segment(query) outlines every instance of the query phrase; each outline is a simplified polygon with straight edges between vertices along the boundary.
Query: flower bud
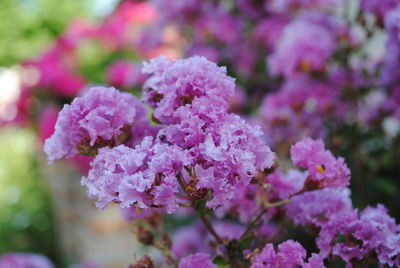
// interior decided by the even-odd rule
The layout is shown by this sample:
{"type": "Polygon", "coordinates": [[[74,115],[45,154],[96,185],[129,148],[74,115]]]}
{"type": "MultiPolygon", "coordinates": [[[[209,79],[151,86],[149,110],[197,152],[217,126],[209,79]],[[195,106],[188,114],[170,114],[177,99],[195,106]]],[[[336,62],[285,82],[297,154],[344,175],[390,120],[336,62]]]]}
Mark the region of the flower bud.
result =
{"type": "Polygon", "coordinates": [[[142,243],[145,245],[152,245],[154,241],[154,237],[152,233],[148,230],[141,226],[139,226],[137,230],[137,239],[142,243]]]}
{"type": "Polygon", "coordinates": [[[153,268],[154,266],[153,262],[149,256],[145,255],[139,260],[139,261],[132,265],[127,267],[128,268],[153,268]]]}

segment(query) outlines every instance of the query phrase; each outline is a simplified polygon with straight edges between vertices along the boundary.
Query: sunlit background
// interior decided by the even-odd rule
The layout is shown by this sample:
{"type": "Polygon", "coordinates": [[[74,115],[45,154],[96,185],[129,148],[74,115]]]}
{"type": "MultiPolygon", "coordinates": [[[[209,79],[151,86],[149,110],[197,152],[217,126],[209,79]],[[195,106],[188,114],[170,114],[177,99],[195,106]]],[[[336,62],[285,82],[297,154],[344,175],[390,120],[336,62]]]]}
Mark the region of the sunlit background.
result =
{"type": "MultiPolygon", "coordinates": [[[[56,229],[56,219],[53,201],[54,197],[41,167],[45,161],[42,155],[42,149],[35,132],[32,128],[12,125],[3,125],[0,132],[0,254],[12,251],[34,252],[46,255],[59,267],[83,261],[93,261],[75,259],[79,255],[65,257],[65,251],[60,244],[60,230],[56,229]]],[[[83,17],[95,22],[112,12],[117,4],[117,0],[65,0],[60,1],[48,0],[0,0],[0,122],[5,122],[13,120],[17,112],[16,101],[19,96],[21,88],[21,75],[28,75],[31,81],[35,79],[35,73],[27,74],[22,73],[19,63],[42,53],[50,46],[54,39],[62,33],[72,18],[83,17]]],[[[95,228],[110,228],[114,230],[121,227],[115,226],[107,226],[107,221],[105,226],[95,226],[95,228]]],[[[76,183],[80,184],[77,177],[76,183]]]]}

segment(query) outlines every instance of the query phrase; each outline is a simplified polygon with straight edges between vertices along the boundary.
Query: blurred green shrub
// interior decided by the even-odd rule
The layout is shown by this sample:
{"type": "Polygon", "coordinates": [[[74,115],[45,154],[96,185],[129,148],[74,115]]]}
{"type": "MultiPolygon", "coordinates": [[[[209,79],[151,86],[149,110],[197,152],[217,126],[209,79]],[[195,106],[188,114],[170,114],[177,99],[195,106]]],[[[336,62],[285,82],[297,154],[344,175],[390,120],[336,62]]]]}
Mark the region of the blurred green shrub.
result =
{"type": "Polygon", "coordinates": [[[15,129],[7,128],[0,132],[1,147],[0,152],[0,254],[10,251],[29,251],[43,253],[57,263],[60,262],[53,221],[51,200],[42,180],[39,168],[36,150],[37,142],[35,135],[31,130],[25,129],[15,129]]]}
{"type": "Polygon", "coordinates": [[[85,14],[88,0],[0,0],[0,16],[1,20],[0,27],[0,66],[10,66],[35,55],[46,48],[46,44],[55,39],[64,29],[67,23],[73,18],[85,14]]]}

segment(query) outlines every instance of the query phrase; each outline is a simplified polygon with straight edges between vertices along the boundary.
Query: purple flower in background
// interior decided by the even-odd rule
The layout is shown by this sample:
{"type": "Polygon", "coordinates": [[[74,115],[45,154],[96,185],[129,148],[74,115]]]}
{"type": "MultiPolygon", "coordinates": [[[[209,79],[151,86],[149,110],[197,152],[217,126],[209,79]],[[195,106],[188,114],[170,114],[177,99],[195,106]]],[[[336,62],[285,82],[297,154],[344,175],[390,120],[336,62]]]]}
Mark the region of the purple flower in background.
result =
{"type": "Polygon", "coordinates": [[[373,14],[377,16],[379,20],[383,19],[387,13],[394,9],[400,4],[399,0],[383,0],[379,1],[371,0],[361,0],[360,2],[360,6],[363,10],[373,14]]]}
{"type": "Polygon", "coordinates": [[[312,224],[319,226],[323,225],[326,220],[336,217],[338,215],[343,215],[349,213],[353,213],[352,203],[350,197],[350,191],[347,189],[336,189],[327,188],[303,193],[292,198],[292,203],[285,206],[286,207],[287,215],[297,224],[303,225],[312,224]]]}
{"type": "Polygon", "coordinates": [[[241,0],[235,0],[235,2],[238,8],[245,14],[242,15],[246,15],[252,18],[256,18],[260,16],[262,16],[265,11],[265,1],[242,0],[241,0]]]}
{"type": "Polygon", "coordinates": [[[385,17],[384,24],[385,22],[385,28],[388,34],[388,38],[386,43],[386,47],[381,74],[381,82],[385,85],[389,85],[396,82],[400,79],[398,71],[400,66],[399,61],[400,63],[400,7],[391,10],[385,17]]]}
{"type": "Polygon", "coordinates": [[[390,97],[386,98],[383,105],[382,106],[384,110],[392,114],[398,119],[400,119],[400,104],[399,106],[400,100],[400,87],[395,87],[397,88],[394,88],[390,97]]]}
{"type": "Polygon", "coordinates": [[[338,117],[342,117],[343,105],[339,99],[339,90],[329,84],[318,81],[305,76],[299,76],[298,78],[286,81],[278,92],[267,94],[264,99],[261,108],[261,114],[265,126],[264,131],[268,139],[275,144],[285,142],[295,142],[299,139],[308,136],[324,137],[326,133],[326,128],[323,123],[323,116],[334,114],[338,117]]]}
{"type": "Polygon", "coordinates": [[[288,24],[285,28],[281,38],[279,40],[276,45],[273,53],[268,59],[268,63],[270,68],[271,74],[276,75],[280,74],[287,78],[292,78],[301,73],[308,73],[312,71],[322,71],[326,67],[327,61],[332,54],[335,48],[335,37],[332,32],[322,25],[307,19],[298,19],[288,24]],[[315,40],[319,40],[319,42],[315,42],[315,40]]]}
{"type": "Polygon", "coordinates": [[[308,170],[311,180],[318,182],[318,187],[344,187],[349,184],[350,176],[350,171],[345,163],[343,157],[335,158],[330,151],[325,149],[325,146],[322,140],[314,140],[310,138],[305,138],[291,147],[291,158],[294,164],[300,167],[305,168],[308,170]]]}
{"type": "Polygon", "coordinates": [[[185,1],[177,0],[166,1],[162,0],[155,0],[153,1],[158,9],[165,11],[160,14],[162,16],[162,20],[175,18],[179,18],[182,16],[189,16],[194,13],[200,9],[201,9],[202,4],[203,3],[196,0],[183,0],[185,1]]]}
{"type": "Polygon", "coordinates": [[[232,190],[233,195],[232,199],[228,202],[226,202],[221,206],[216,209],[216,214],[220,217],[222,217],[229,212],[233,211],[237,213],[241,222],[246,223],[251,220],[251,218],[255,215],[258,210],[260,206],[257,202],[257,192],[258,188],[257,185],[251,184],[247,184],[242,181],[237,182],[232,190]]]}
{"type": "Polygon", "coordinates": [[[65,105],[59,114],[55,128],[55,132],[45,143],[45,151],[50,162],[63,158],[70,158],[78,154],[91,155],[95,154],[98,148],[106,146],[112,146],[125,141],[130,137],[130,129],[133,125],[135,121],[145,117],[146,113],[145,107],[133,96],[127,93],[120,92],[113,88],[96,87],[89,90],[84,96],[77,98],[69,105],[65,105]]]}
{"type": "Polygon", "coordinates": [[[307,174],[294,169],[290,169],[287,174],[283,174],[279,169],[270,174],[266,178],[266,182],[270,184],[272,187],[271,191],[272,195],[278,197],[279,199],[283,199],[287,198],[303,189],[307,176],[307,174]]]}
{"type": "Polygon", "coordinates": [[[241,37],[240,32],[241,26],[242,28],[241,22],[238,18],[229,14],[227,10],[223,8],[214,7],[210,12],[204,12],[203,16],[199,17],[195,22],[194,26],[196,30],[194,33],[194,39],[201,42],[205,41],[211,35],[217,40],[221,42],[226,45],[237,45],[237,44],[241,37]]]}
{"type": "Polygon", "coordinates": [[[190,255],[181,259],[179,263],[179,268],[194,268],[192,267],[201,268],[217,268],[218,266],[212,263],[211,259],[209,254],[202,253],[198,253],[196,254],[190,255]]]}
{"type": "Polygon", "coordinates": [[[3,268],[51,268],[55,267],[53,265],[45,256],[37,254],[29,253],[7,253],[5,254],[0,256],[0,267],[3,268]]]}
{"type": "Polygon", "coordinates": [[[220,221],[213,223],[215,229],[218,234],[224,239],[231,240],[235,240],[233,239],[239,240],[245,229],[245,227],[236,223],[237,222],[223,221],[220,221]]]}
{"type": "Polygon", "coordinates": [[[198,223],[193,224],[179,229],[172,235],[173,240],[172,251],[178,258],[184,257],[190,254],[201,253],[211,253],[211,249],[208,244],[207,235],[207,231],[204,226],[198,223]]]}
{"type": "Polygon", "coordinates": [[[286,25],[288,24],[289,20],[287,16],[281,15],[272,15],[258,21],[258,23],[255,27],[253,33],[253,38],[258,41],[263,43],[266,46],[271,49],[275,46],[276,42],[279,40],[283,33],[286,25]]]}
{"type": "Polygon", "coordinates": [[[273,1],[268,1],[269,3],[267,5],[268,9],[279,13],[289,13],[297,10],[304,9],[331,9],[339,7],[341,4],[341,0],[271,0],[273,1]]]}

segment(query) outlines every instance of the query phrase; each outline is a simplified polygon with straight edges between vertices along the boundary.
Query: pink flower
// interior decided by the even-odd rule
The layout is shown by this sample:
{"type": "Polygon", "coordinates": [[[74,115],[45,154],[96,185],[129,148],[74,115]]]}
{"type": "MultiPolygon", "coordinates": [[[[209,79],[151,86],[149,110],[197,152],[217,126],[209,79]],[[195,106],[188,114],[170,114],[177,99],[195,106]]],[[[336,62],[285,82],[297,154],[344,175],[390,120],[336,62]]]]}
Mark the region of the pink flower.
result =
{"type": "Polygon", "coordinates": [[[131,88],[139,85],[144,82],[144,76],[141,72],[140,68],[132,62],[120,60],[115,62],[110,65],[107,71],[107,80],[112,86],[124,88],[131,88]]]}
{"type": "Polygon", "coordinates": [[[305,138],[291,147],[291,158],[294,164],[303,168],[306,168],[311,179],[319,183],[319,187],[344,187],[349,184],[350,176],[350,172],[343,158],[335,158],[330,151],[325,149],[324,143],[320,140],[314,140],[310,138],[305,138]]]}
{"type": "Polygon", "coordinates": [[[130,127],[138,120],[146,116],[145,108],[135,97],[127,93],[120,92],[113,88],[103,88],[99,87],[90,89],[88,93],[81,97],[77,98],[69,105],[65,105],[59,114],[55,128],[55,132],[45,143],[45,151],[50,162],[63,158],[69,158],[79,154],[92,155],[98,148],[120,143],[130,131],[130,127]]]}

